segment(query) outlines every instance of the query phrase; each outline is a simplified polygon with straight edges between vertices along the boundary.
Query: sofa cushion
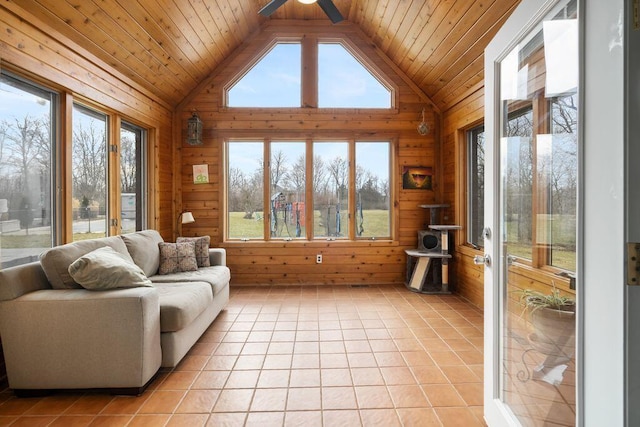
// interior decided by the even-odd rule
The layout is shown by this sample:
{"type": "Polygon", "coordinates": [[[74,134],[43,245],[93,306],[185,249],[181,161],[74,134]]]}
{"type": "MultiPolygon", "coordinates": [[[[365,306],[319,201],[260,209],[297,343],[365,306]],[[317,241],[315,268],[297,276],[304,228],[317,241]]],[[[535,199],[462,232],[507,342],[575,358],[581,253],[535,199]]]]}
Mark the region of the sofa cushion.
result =
{"type": "Polygon", "coordinates": [[[230,271],[228,267],[224,266],[212,266],[208,267],[200,268],[194,271],[185,272],[162,275],[156,275],[149,278],[154,284],[159,283],[172,283],[188,281],[193,281],[206,282],[210,285],[214,295],[216,295],[230,282],[230,271]]]}
{"type": "Polygon", "coordinates": [[[117,252],[110,247],[106,246],[90,252],[80,257],[69,266],[69,273],[76,282],[86,289],[95,290],[103,290],[119,288],[126,288],[146,286],[150,287],[153,286],[151,282],[145,275],[141,268],[134,264],[131,260],[131,258],[117,252]]]}
{"type": "Polygon", "coordinates": [[[160,264],[158,272],[160,274],[167,274],[179,272],[183,272],[197,270],[197,263],[195,255],[195,243],[191,241],[192,242],[172,243],[167,243],[165,242],[159,243],[160,257],[160,264]]]}
{"type": "Polygon", "coordinates": [[[54,247],[44,252],[41,256],[40,262],[47,278],[53,289],[65,289],[82,288],[78,283],[74,281],[68,271],[69,265],[82,256],[92,251],[101,247],[108,246],[124,256],[133,262],[122,239],[118,236],[78,241],[54,247]]]}
{"type": "Polygon", "coordinates": [[[210,236],[202,236],[200,237],[178,237],[176,241],[178,243],[189,241],[193,241],[195,244],[195,251],[197,264],[198,268],[210,266],[209,252],[210,242],[210,236]]]}
{"type": "Polygon", "coordinates": [[[120,237],[124,242],[129,253],[135,264],[139,266],[144,272],[146,276],[157,274],[159,266],[159,249],[158,244],[164,241],[161,235],[155,230],[146,230],[138,232],[120,235],[120,237]]]}
{"type": "Polygon", "coordinates": [[[160,313],[160,323],[162,332],[173,332],[178,331],[191,324],[213,301],[213,296],[210,290],[210,284],[203,282],[178,282],[174,283],[159,283],[154,286],[158,291],[159,295],[160,313]]]}

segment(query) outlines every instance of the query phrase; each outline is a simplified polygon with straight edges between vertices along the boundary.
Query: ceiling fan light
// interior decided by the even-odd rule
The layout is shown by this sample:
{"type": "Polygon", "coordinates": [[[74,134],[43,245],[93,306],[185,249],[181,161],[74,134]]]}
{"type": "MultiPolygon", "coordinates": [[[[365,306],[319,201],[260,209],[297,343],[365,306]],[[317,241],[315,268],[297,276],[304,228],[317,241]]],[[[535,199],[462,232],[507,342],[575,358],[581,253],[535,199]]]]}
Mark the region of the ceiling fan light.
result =
{"type": "Polygon", "coordinates": [[[303,4],[312,4],[318,1],[316,0],[299,0],[297,1],[303,4]]]}

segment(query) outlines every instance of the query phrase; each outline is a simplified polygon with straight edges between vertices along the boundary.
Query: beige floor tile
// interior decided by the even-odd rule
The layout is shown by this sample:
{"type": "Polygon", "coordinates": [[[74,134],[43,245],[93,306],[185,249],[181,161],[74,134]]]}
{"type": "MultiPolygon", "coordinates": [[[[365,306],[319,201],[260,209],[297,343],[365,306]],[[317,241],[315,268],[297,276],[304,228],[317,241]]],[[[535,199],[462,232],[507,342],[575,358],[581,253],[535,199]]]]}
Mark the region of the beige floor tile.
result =
{"type": "Polygon", "coordinates": [[[153,392],[149,398],[143,403],[139,410],[139,413],[144,414],[172,414],[186,393],[186,391],[180,390],[158,390],[153,392]]]}
{"type": "Polygon", "coordinates": [[[313,368],[320,369],[320,358],[319,354],[294,354],[293,356],[291,365],[292,369],[298,369],[313,368]]]}
{"type": "Polygon", "coordinates": [[[240,389],[255,388],[261,371],[259,370],[235,370],[230,373],[228,380],[225,385],[225,389],[240,389]]]}
{"type": "Polygon", "coordinates": [[[284,411],[286,406],[288,389],[284,388],[278,388],[274,389],[256,389],[251,405],[251,411],[263,412],[266,411],[284,411]]]}
{"type": "Polygon", "coordinates": [[[353,387],[323,387],[321,392],[322,394],[322,407],[324,410],[343,409],[357,409],[358,407],[353,387]]]}
{"type": "Polygon", "coordinates": [[[352,368],[351,372],[353,380],[353,384],[356,386],[365,385],[385,385],[384,379],[378,367],[375,368],[352,368]]]}
{"type": "Polygon", "coordinates": [[[204,371],[200,372],[198,376],[195,380],[192,386],[192,389],[221,389],[226,382],[231,372],[232,371],[223,371],[204,371]]]}
{"type": "Polygon", "coordinates": [[[349,362],[346,353],[331,353],[327,354],[320,354],[320,368],[345,368],[349,367],[349,362]]]}
{"type": "Polygon", "coordinates": [[[424,394],[420,386],[416,385],[398,385],[396,386],[388,386],[388,390],[391,397],[396,408],[420,408],[429,407],[430,403],[424,394]]]}
{"type": "Polygon", "coordinates": [[[380,370],[387,385],[404,385],[417,384],[416,378],[414,376],[411,370],[407,367],[381,367],[380,370]]]}
{"type": "Polygon", "coordinates": [[[373,367],[377,367],[377,363],[373,354],[374,353],[348,353],[347,358],[348,356],[349,366],[352,368],[373,367]]]}
{"type": "Polygon", "coordinates": [[[302,426],[307,427],[322,427],[322,411],[287,411],[285,415],[284,427],[298,427],[302,426]]]}
{"type": "Polygon", "coordinates": [[[240,355],[237,360],[234,366],[234,370],[250,370],[261,369],[264,362],[265,356],[263,355],[240,355]]]}
{"type": "Polygon", "coordinates": [[[448,384],[433,384],[429,385],[423,385],[422,387],[429,401],[433,407],[465,407],[466,405],[464,401],[453,386],[448,384]]]}
{"type": "Polygon", "coordinates": [[[389,409],[366,409],[360,411],[360,415],[362,422],[362,427],[374,426],[378,426],[393,427],[402,425],[400,420],[395,410],[389,409]]]}
{"type": "Polygon", "coordinates": [[[379,367],[401,367],[406,366],[406,362],[401,353],[397,351],[392,352],[374,352],[374,356],[379,367]]]}
{"type": "Polygon", "coordinates": [[[345,348],[347,353],[368,353],[372,351],[370,344],[368,340],[349,340],[344,342],[345,348]]]}
{"type": "Polygon", "coordinates": [[[318,410],[322,408],[321,403],[321,389],[318,387],[314,388],[290,388],[288,393],[286,411],[311,410],[318,410]]]}
{"type": "Polygon", "coordinates": [[[246,427],[256,426],[257,427],[280,427],[283,425],[285,414],[284,412],[250,412],[248,415],[244,425],[246,427]]]}
{"type": "Polygon", "coordinates": [[[247,412],[250,406],[254,391],[253,389],[223,389],[213,409],[214,412],[247,412]]]}
{"type": "Polygon", "coordinates": [[[440,427],[442,425],[435,412],[432,408],[398,408],[397,411],[399,417],[404,427],[440,427]]]}
{"type": "Polygon", "coordinates": [[[466,427],[485,426],[484,422],[476,418],[473,412],[469,409],[465,407],[439,407],[434,409],[436,414],[444,426],[454,426],[466,427]]]}
{"type": "Polygon", "coordinates": [[[263,369],[287,369],[291,368],[292,356],[291,354],[273,354],[275,355],[268,354],[265,358],[263,365],[263,369]]]}
{"type": "Polygon", "coordinates": [[[289,387],[295,388],[298,387],[320,387],[320,369],[292,369],[290,374],[290,378],[289,387]]]}
{"type": "Polygon", "coordinates": [[[358,410],[327,410],[322,412],[323,418],[323,426],[328,427],[341,427],[360,426],[361,424],[360,414],[358,410]]]}
{"type": "Polygon", "coordinates": [[[261,371],[258,381],[257,388],[271,388],[288,387],[289,383],[290,370],[286,369],[287,370],[265,370],[261,371]]]}
{"type": "Polygon", "coordinates": [[[247,417],[247,413],[241,412],[234,413],[212,413],[209,418],[206,425],[208,427],[235,427],[243,425],[247,417]]]}
{"type": "Polygon", "coordinates": [[[368,408],[393,408],[394,405],[386,386],[357,386],[355,389],[359,409],[368,408]]]}
{"type": "Polygon", "coordinates": [[[192,414],[203,413],[210,413],[221,391],[219,390],[189,390],[176,410],[176,413],[188,413],[192,414]]]}
{"type": "MultiPolygon", "coordinates": [[[[95,417],[96,416],[90,415],[63,415],[54,419],[47,427],[84,427],[89,426],[95,417]]],[[[153,417],[161,418],[168,418],[168,415],[154,415],[153,417]]],[[[164,423],[157,425],[162,426],[166,423],[166,419],[165,419],[164,423]]],[[[0,425],[8,425],[1,422],[0,421],[0,425]]]]}
{"type": "Polygon", "coordinates": [[[340,386],[352,386],[353,384],[351,376],[351,371],[346,368],[330,368],[326,369],[321,369],[321,383],[323,387],[340,386]]]}

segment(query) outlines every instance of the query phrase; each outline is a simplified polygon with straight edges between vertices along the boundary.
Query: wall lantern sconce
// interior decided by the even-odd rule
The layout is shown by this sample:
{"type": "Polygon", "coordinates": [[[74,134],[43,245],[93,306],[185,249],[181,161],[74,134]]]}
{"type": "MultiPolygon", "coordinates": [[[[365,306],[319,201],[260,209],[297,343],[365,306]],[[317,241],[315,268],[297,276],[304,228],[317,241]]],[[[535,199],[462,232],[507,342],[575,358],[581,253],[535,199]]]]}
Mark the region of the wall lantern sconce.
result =
{"type": "Polygon", "coordinates": [[[187,140],[188,144],[193,145],[202,145],[202,130],[203,126],[201,120],[195,111],[194,111],[191,117],[187,121],[187,140]]]}
{"type": "Polygon", "coordinates": [[[425,110],[423,107],[422,112],[422,122],[418,125],[417,129],[418,133],[422,136],[426,136],[429,132],[430,130],[429,126],[425,121],[425,110]]]}

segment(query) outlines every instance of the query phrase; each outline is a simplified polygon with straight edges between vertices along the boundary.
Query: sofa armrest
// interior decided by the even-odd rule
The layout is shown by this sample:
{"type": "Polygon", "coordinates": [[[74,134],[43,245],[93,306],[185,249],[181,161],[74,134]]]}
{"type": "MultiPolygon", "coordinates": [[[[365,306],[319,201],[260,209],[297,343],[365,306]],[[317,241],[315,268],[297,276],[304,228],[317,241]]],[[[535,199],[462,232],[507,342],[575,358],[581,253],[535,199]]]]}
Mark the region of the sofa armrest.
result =
{"type": "Polygon", "coordinates": [[[160,368],[161,360],[159,308],[159,297],[156,289],[145,287],[104,291],[89,291],[84,289],[62,290],[43,290],[29,293],[20,297],[0,304],[0,328],[10,388],[17,389],[131,388],[144,386],[160,368]]]}
{"type": "Polygon", "coordinates": [[[209,248],[209,253],[210,263],[212,267],[217,265],[222,266],[226,266],[226,250],[223,248],[209,248]]]}

